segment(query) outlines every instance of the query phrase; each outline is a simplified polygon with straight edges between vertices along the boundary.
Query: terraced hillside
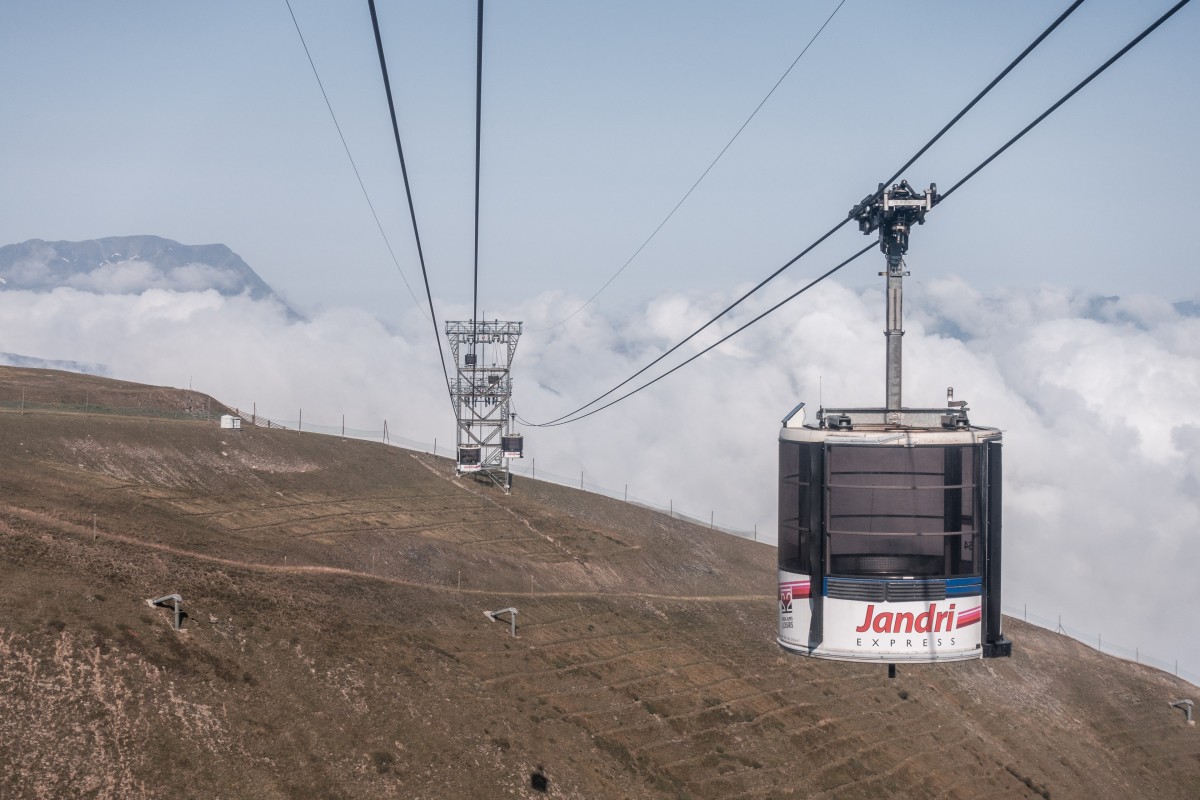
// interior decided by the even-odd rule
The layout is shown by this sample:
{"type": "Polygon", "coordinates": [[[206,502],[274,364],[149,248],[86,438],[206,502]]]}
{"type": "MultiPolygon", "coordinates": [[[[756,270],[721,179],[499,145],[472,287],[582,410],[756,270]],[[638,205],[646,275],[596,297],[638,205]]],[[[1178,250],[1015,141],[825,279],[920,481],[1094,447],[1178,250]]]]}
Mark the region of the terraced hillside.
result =
{"type": "MultiPolygon", "coordinates": [[[[446,461],[381,445],[275,430],[226,431],[207,421],[12,410],[0,418],[0,797],[472,798],[477,797],[639,798],[914,797],[1194,798],[1200,795],[1200,733],[1167,704],[1197,690],[1167,675],[1101,655],[1069,639],[1007,619],[1017,649],[1012,660],[901,668],[895,681],[881,668],[787,657],[774,643],[774,550],[601,497],[538,482],[518,482],[511,497],[454,475],[446,461]],[[145,598],[182,593],[188,617],[180,633],[145,598]],[[517,638],[482,611],[518,607],[517,638]]],[[[33,378],[69,391],[105,385],[103,379],[0,369],[0,399],[33,378]]],[[[171,390],[155,389],[165,406],[177,401],[171,390]]]]}

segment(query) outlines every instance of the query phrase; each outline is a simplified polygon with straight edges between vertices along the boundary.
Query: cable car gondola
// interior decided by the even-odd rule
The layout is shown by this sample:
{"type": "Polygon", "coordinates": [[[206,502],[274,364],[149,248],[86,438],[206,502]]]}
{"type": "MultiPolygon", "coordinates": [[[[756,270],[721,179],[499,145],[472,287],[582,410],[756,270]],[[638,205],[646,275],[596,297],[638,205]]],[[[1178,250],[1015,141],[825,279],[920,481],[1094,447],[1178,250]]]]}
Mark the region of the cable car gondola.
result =
{"type": "Polygon", "coordinates": [[[482,448],[478,445],[463,445],[458,447],[458,458],[456,468],[458,473],[473,472],[478,472],[481,468],[481,458],[482,448]]]}
{"type": "Polygon", "coordinates": [[[1002,636],[1000,606],[1001,485],[1001,432],[969,423],[965,404],[944,409],[909,409],[890,413],[885,409],[821,409],[815,424],[806,424],[803,403],[784,419],[779,439],[780,460],[778,577],[779,585],[779,643],[787,650],[811,656],[854,661],[939,661],[1011,655],[1011,643],[1002,636]]]}
{"type": "Polygon", "coordinates": [[[920,196],[903,182],[867,198],[850,212],[864,233],[879,231],[881,248],[887,256],[886,403],[883,408],[819,408],[814,424],[807,424],[803,402],[785,416],[779,436],[778,641],[785,650],[814,657],[854,661],[928,662],[1010,656],[1012,644],[1002,634],[1001,583],[1002,436],[998,429],[972,425],[965,401],[955,401],[950,388],[945,408],[902,408],[901,400],[902,280],[909,233],[938,199],[935,185],[920,196]]]}
{"type": "Polygon", "coordinates": [[[501,450],[503,458],[523,458],[523,435],[518,433],[502,435],[501,440],[501,450]]]}

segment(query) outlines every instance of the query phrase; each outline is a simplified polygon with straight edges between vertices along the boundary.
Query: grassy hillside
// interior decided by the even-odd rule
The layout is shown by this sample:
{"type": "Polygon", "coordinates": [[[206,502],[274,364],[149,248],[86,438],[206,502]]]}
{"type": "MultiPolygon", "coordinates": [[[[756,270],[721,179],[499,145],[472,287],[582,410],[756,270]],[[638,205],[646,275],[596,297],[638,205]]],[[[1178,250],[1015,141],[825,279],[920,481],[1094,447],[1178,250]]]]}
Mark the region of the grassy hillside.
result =
{"type": "MultiPolygon", "coordinates": [[[[882,666],[821,662],[785,655],[775,643],[774,550],[611,500],[548,484],[520,481],[511,497],[454,475],[449,462],[381,445],[275,430],[222,431],[212,421],[0,410],[0,797],[468,798],[473,797],[643,798],[908,797],[1194,798],[1200,795],[1200,733],[1167,704],[1196,690],[1170,676],[1097,653],[1065,637],[1006,619],[1016,652],[1011,660],[902,667],[893,681],[882,666]],[[182,593],[188,617],[180,633],[145,598],[182,593]],[[517,606],[518,637],[482,611],[517,606]]],[[[132,386],[81,376],[0,368],[0,400],[33,379],[67,394],[132,386]]],[[[196,394],[157,388],[161,405],[198,402],[196,394]]]]}

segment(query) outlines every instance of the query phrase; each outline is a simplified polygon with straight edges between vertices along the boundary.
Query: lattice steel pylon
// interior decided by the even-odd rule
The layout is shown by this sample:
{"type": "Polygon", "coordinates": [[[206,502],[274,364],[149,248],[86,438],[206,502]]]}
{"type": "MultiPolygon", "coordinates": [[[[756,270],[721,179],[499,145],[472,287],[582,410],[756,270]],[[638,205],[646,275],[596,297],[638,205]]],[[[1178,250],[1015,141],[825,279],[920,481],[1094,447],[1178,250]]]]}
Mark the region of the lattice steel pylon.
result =
{"type": "Polygon", "coordinates": [[[512,384],[510,368],[522,327],[522,322],[494,321],[446,321],[446,331],[456,369],[456,375],[451,390],[457,421],[456,474],[475,472],[487,477],[507,492],[511,485],[511,478],[502,449],[502,440],[509,433],[512,384]]]}

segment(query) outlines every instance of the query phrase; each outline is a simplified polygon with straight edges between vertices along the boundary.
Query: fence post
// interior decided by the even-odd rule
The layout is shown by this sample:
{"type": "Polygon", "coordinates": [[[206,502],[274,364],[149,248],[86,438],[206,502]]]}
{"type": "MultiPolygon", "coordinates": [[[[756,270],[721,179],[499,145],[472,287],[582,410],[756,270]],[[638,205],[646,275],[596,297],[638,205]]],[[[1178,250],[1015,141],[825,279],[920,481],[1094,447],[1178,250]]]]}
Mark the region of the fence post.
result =
{"type": "Polygon", "coordinates": [[[342,414],[342,430],[341,437],[344,441],[345,437],[345,416],[346,415],[342,414]]]}
{"type": "Polygon", "coordinates": [[[754,540],[756,543],[757,539],[757,523],[755,523],[754,526],[754,540]]]}
{"type": "Polygon", "coordinates": [[[436,458],[437,454],[437,439],[436,436],[433,445],[433,454],[436,458]]]}
{"type": "Polygon", "coordinates": [[[673,519],[673,500],[672,498],[669,502],[669,514],[672,519],[673,519]]]}
{"type": "Polygon", "coordinates": [[[711,510],[710,511],[710,529],[711,531],[714,527],[715,512],[711,510]]]}
{"type": "Polygon", "coordinates": [[[299,415],[297,432],[300,433],[302,429],[302,407],[299,411],[299,415]]]}
{"type": "Polygon", "coordinates": [[[584,473],[581,469],[581,480],[580,485],[581,491],[584,487],[584,473]]]}
{"type": "Polygon", "coordinates": [[[628,485],[626,482],[624,492],[624,502],[628,502],[628,485]]]}

